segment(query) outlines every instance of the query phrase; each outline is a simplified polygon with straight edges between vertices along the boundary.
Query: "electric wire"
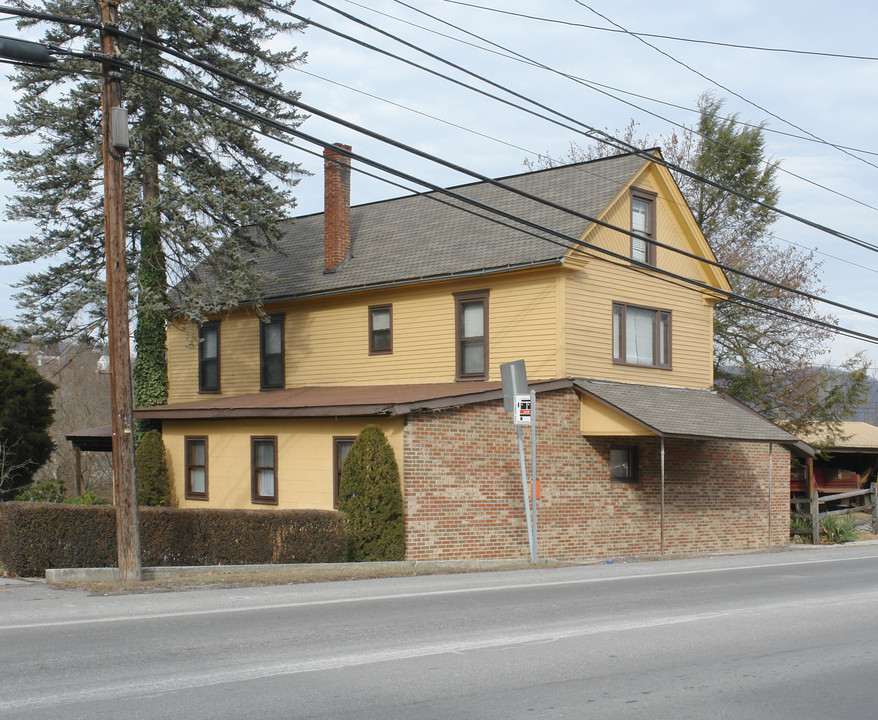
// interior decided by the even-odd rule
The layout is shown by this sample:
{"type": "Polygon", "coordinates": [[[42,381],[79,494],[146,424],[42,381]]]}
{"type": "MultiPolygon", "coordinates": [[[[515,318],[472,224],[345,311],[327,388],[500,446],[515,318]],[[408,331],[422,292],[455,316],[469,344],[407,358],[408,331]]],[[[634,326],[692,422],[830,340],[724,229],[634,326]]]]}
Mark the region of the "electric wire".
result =
{"type": "Polygon", "coordinates": [[[605,143],[620,150],[637,153],[692,179],[704,183],[807,226],[877,253],[878,246],[764,202],[661,158],[650,155],[647,151],[546,106],[447,60],[443,59],[352,16],[319,0],[312,0],[317,4],[374,30],[439,61],[561,117],[579,126],[575,127],[522,106],[407,59],[295,13],[281,9],[266,0],[255,0],[261,4],[271,7],[301,21],[379,53],[383,54],[495,100],[599,142],[605,143]]]}
{"type": "Polygon", "coordinates": [[[839,146],[823,139],[798,125],[787,120],[773,112],[750,100],[728,87],[704,74],[653,44],[631,33],[621,25],[591,7],[582,0],[573,0],[573,2],[587,9],[652,49],[695,74],[752,106],[782,122],[832,147],[846,155],[874,168],[878,169],[878,165],[845,150],[839,146]]]}
{"type": "Polygon", "coordinates": [[[443,0],[443,2],[526,19],[612,33],[625,34],[687,43],[709,45],[732,48],[777,53],[782,53],[864,61],[878,61],[878,57],[818,51],[770,47],[691,38],[610,28],[546,17],[542,17],[469,3],[458,0],[443,0]]]}
{"type": "MultiPolygon", "coordinates": [[[[165,83],[250,117],[259,122],[301,137],[309,142],[325,147],[330,146],[326,142],[314,138],[291,127],[252,112],[248,109],[164,76],[132,65],[123,61],[106,58],[97,53],[75,53],[70,50],[65,53],[116,65],[121,68],[131,70],[165,83]]],[[[625,256],[596,246],[592,246],[579,240],[497,209],[474,201],[428,182],[399,171],[377,162],[353,153],[344,153],[361,161],[438,192],[449,194],[457,200],[469,203],[517,223],[521,223],[547,233],[559,236],[567,242],[586,246],[592,250],[612,256],[626,263],[638,263],[625,256]]],[[[853,337],[868,338],[878,342],[878,338],[827,323],[768,305],[700,282],[644,264],[644,268],[676,278],[690,285],[694,284],[712,292],[717,292],[732,299],[776,313],[782,314],[825,327],[830,330],[844,334],[852,333],[853,337]]],[[[627,235],[634,235],[631,231],[615,227],[584,215],[514,189],[476,173],[462,169],[462,171],[490,183],[563,211],[627,235]]],[[[193,59],[178,51],[174,51],[159,43],[152,43],[160,49],[182,57],[188,61],[198,63],[193,59]]],[[[219,69],[211,67],[212,70],[225,75],[230,75],[219,69]]],[[[849,306],[842,306],[853,312],[862,312],[849,306]]],[[[251,86],[253,84],[240,78],[236,79],[251,86]]],[[[695,256],[698,261],[705,261],[699,256],[695,256]]],[[[824,298],[817,298],[820,302],[826,302],[824,298]]],[[[268,92],[272,95],[280,95],[272,91],[268,92]]],[[[122,36],[127,33],[118,31],[122,36]]]]}
{"type": "MultiPolygon", "coordinates": [[[[597,246],[540,224],[483,203],[381,163],[360,154],[345,150],[284,123],[260,115],[248,109],[204,91],[116,58],[108,58],[98,53],[80,52],[72,54],[78,57],[97,60],[120,69],[131,71],[157,81],[166,83],[200,98],[234,111],[257,122],[291,134],[319,146],[332,147],[334,151],[416,184],[512,222],[558,238],[570,245],[576,245],[628,265],[678,281],[768,312],[792,318],[840,334],[878,344],[878,337],[770,305],[765,302],[746,297],[676,273],[640,262],[620,253],[597,246]]],[[[628,236],[634,234],[629,231],[606,224],[597,222],[628,236]]],[[[504,186],[489,179],[495,185],[504,186]]],[[[855,308],[845,308],[857,312],[855,308]]],[[[698,260],[703,261],[699,256],[695,256],[698,260]]]]}
{"type": "MultiPolygon", "coordinates": [[[[630,101],[619,97],[593,81],[559,70],[497,43],[400,0],[392,0],[396,3],[465,34],[503,50],[502,56],[552,73],[587,87],[593,91],[615,100],[643,113],[647,114],[691,134],[696,135],[711,143],[733,151],[742,156],[753,159],[753,156],[731,145],[707,136],[696,129],[687,126],[630,101]]],[[[878,211],[878,207],[829,187],[823,184],[789,170],[778,164],[774,164],[779,171],[827,192],[872,210],[878,211]]],[[[813,143],[829,144],[815,137],[803,137],[813,143]]],[[[764,130],[762,125],[743,124],[749,127],[764,130]]],[[[466,42],[438,32],[440,36],[455,39],[459,42],[466,42]]],[[[350,4],[366,7],[352,0],[345,0],[350,4]]],[[[767,167],[772,163],[764,159],[761,164],[767,167]]],[[[407,22],[384,13],[378,13],[384,16],[407,22]]],[[[735,117],[723,119],[738,122],[735,117]]],[[[494,52],[488,48],[480,48],[485,51],[494,52]]],[[[421,28],[429,32],[437,32],[426,28],[421,28]]],[[[466,44],[475,47],[480,47],[470,43],[466,44]]]]}
{"type": "MultiPolygon", "coordinates": [[[[601,88],[694,114],[699,114],[700,110],[627,90],[586,78],[563,72],[534,60],[503,46],[399,0],[393,1],[424,15],[492,45],[498,49],[482,46],[367,6],[354,0],[344,0],[349,4],[359,7],[368,11],[452,41],[531,66],[546,69],[580,83],[594,90],[601,88]]],[[[736,123],[744,127],[756,129],[769,133],[817,144],[829,145],[820,139],[735,119],[736,123]]],[[[609,92],[603,94],[685,130],[692,130],[684,125],[616,97],[609,92]]],[[[456,3],[461,5],[529,18],[532,16],[464,3],[456,3]]],[[[837,144],[833,145],[850,151],[878,157],[878,152],[837,144]]],[[[594,27],[620,33],[624,31],[607,28],[594,27]]],[[[734,119],[729,116],[720,116],[724,120],[734,119]]],[[[582,25],[570,22],[569,25],[582,25]]],[[[586,29],[593,26],[583,25],[586,29]]],[[[862,202],[851,198],[855,202],[862,202]]]]}

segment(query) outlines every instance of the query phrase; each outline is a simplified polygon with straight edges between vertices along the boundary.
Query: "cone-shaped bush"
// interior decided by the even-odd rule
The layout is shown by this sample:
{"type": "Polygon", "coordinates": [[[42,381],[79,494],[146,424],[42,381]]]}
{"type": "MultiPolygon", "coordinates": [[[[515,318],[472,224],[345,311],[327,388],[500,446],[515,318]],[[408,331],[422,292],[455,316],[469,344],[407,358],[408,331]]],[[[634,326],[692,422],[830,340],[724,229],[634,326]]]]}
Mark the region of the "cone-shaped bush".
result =
{"type": "Polygon", "coordinates": [[[164,447],[161,434],[156,430],[149,430],[143,437],[136,451],[135,457],[137,481],[138,504],[149,506],[171,506],[171,491],[164,447]]]}
{"type": "Polygon", "coordinates": [[[339,488],[339,509],[347,514],[349,520],[348,557],[349,561],[372,561],[403,560],[405,555],[403,509],[399,472],[394,454],[383,431],[376,425],[369,425],[362,430],[351,447],[343,466],[339,488]]]}

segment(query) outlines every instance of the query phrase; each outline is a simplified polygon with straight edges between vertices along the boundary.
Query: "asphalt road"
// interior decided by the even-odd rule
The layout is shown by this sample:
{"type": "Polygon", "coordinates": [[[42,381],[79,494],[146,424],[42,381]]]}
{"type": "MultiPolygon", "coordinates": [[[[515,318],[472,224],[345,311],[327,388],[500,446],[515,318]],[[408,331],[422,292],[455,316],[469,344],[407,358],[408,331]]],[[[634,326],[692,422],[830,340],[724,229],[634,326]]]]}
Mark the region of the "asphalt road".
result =
{"type": "Polygon", "coordinates": [[[878,545],[742,556],[520,571],[102,597],[22,582],[0,582],[0,718],[188,718],[302,718],[376,720],[563,718],[793,718],[797,720],[872,717],[878,700],[878,545]]]}

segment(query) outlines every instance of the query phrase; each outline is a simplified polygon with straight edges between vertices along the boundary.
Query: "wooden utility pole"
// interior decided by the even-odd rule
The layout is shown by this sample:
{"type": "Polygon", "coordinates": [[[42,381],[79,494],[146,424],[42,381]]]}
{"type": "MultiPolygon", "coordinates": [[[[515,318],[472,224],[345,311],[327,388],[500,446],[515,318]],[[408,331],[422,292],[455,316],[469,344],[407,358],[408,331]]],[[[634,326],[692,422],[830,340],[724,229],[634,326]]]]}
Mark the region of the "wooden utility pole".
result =
{"type": "MultiPolygon", "coordinates": [[[[133,389],[128,316],[128,281],[126,253],[123,166],[123,154],[127,144],[127,120],[122,125],[121,114],[121,74],[107,63],[102,64],[102,117],[108,336],[111,378],[113,470],[116,511],[119,580],[123,582],[139,581],[141,577],[141,555],[134,455],[133,389]]],[[[119,56],[116,36],[106,28],[118,27],[119,3],[114,0],[98,0],[102,22],[101,41],[103,55],[110,58],[119,56]]]]}

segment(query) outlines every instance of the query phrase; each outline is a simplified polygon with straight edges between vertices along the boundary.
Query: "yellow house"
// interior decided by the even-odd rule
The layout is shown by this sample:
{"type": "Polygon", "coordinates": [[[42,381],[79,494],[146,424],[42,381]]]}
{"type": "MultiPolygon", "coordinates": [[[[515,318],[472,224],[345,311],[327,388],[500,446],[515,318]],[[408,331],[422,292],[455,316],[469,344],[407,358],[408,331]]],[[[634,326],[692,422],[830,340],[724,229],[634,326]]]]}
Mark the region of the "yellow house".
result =
{"type": "Polygon", "coordinates": [[[712,390],[712,314],[730,287],[668,170],[651,154],[629,154],[353,207],[349,206],[350,147],[336,146],[325,151],[326,212],[298,218],[285,227],[279,253],[260,260],[266,275],[263,314],[247,306],[198,326],[173,324],[168,330],[169,405],[137,411],[136,416],[161,420],[178,504],[183,507],[334,508],[343,456],[362,427],[375,422],[385,430],[402,471],[408,558],[513,557],[528,554],[515,432],[501,400],[500,365],[524,358],[536,405],[541,556],[579,558],[778,545],[785,542],[790,450],[797,440],[764,419],[712,390]]]}

